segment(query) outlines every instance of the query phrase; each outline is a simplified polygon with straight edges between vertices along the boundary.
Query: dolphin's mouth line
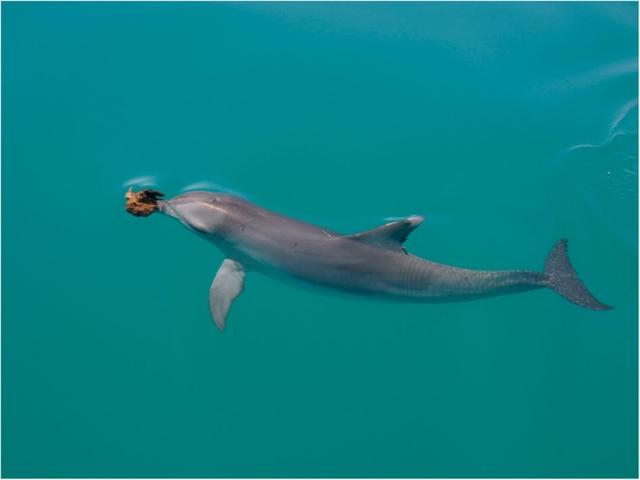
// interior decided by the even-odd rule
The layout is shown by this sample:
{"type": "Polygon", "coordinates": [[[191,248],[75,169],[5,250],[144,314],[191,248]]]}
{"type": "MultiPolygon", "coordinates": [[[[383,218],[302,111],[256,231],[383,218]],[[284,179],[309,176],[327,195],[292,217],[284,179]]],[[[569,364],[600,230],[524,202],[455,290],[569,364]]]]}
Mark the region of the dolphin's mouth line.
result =
{"type": "Polygon", "coordinates": [[[176,219],[189,229],[199,234],[207,235],[205,234],[209,233],[205,231],[198,228],[194,225],[185,220],[183,216],[168,202],[160,200],[158,202],[158,210],[176,219]]]}

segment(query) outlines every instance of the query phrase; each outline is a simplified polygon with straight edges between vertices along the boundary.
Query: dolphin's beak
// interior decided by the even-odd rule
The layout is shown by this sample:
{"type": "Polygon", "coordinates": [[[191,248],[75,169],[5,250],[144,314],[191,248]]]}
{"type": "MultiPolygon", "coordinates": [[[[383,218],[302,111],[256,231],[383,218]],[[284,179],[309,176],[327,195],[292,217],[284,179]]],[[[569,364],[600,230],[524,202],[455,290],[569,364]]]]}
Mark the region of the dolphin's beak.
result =
{"type": "Polygon", "coordinates": [[[159,200],[157,203],[159,212],[182,221],[182,217],[177,210],[173,207],[169,201],[159,200]]]}
{"type": "Polygon", "coordinates": [[[205,233],[199,225],[196,218],[193,218],[193,215],[189,215],[188,209],[189,205],[184,203],[180,203],[176,204],[170,201],[159,200],[157,203],[157,210],[162,213],[168,216],[176,219],[188,228],[197,232],[205,233]],[[185,212],[185,206],[187,209],[185,212]]]}

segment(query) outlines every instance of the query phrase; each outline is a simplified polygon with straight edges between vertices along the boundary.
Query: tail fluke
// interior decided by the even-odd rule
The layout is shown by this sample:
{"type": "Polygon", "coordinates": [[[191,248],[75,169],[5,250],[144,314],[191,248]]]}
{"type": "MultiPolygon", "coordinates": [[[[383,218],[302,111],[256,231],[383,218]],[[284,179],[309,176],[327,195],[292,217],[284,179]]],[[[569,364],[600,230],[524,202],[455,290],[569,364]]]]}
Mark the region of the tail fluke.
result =
{"type": "Polygon", "coordinates": [[[571,264],[567,252],[567,239],[561,239],[554,245],[547,258],[545,264],[544,273],[546,274],[549,288],[554,290],[571,302],[588,309],[597,310],[608,310],[614,308],[598,301],[587,289],[583,282],[579,279],[575,270],[571,264]]]}

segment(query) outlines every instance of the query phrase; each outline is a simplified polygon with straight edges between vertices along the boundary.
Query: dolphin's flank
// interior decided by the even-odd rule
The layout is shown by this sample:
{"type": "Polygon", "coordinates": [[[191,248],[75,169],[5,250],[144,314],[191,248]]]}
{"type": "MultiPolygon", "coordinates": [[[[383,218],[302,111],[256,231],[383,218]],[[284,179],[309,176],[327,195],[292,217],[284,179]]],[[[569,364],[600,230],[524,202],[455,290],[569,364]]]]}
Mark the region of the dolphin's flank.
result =
{"type": "Polygon", "coordinates": [[[271,212],[234,195],[201,191],[185,193],[169,200],[162,200],[163,194],[154,190],[130,191],[126,194],[126,210],[136,216],[147,216],[157,211],[177,219],[189,229],[216,245],[226,256],[210,287],[209,304],[212,317],[219,328],[224,329],[227,315],[232,303],[242,291],[246,272],[256,271],[278,276],[284,274],[291,278],[338,290],[410,301],[433,302],[467,300],[543,288],[550,288],[577,305],[594,310],[607,310],[611,307],[600,302],[590,293],[577,275],[567,256],[567,239],[558,240],[548,255],[543,272],[520,270],[486,271],[466,269],[440,264],[408,254],[402,245],[410,233],[424,221],[423,217],[413,216],[385,224],[375,229],[350,235],[344,235],[271,212]]]}

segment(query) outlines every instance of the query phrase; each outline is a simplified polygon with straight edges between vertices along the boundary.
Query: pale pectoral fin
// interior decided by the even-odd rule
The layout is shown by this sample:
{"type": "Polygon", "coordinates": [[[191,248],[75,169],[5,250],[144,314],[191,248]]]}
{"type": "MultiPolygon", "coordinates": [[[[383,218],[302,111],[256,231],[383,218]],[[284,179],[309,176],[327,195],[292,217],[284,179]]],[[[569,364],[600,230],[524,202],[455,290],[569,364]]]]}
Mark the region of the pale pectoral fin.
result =
{"type": "Polygon", "coordinates": [[[245,270],[242,264],[232,259],[225,259],[221,265],[210,287],[209,296],[209,305],[211,316],[219,329],[224,331],[226,318],[232,302],[237,298],[242,291],[244,286],[244,282],[245,270]]]}
{"type": "Polygon", "coordinates": [[[381,247],[400,251],[404,250],[401,245],[407,240],[409,234],[424,221],[424,217],[418,216],[411,216],[407,218],[391,222],[381,226],[375,229],[350,235],[346,237],[355,240],[381,247]]]}

